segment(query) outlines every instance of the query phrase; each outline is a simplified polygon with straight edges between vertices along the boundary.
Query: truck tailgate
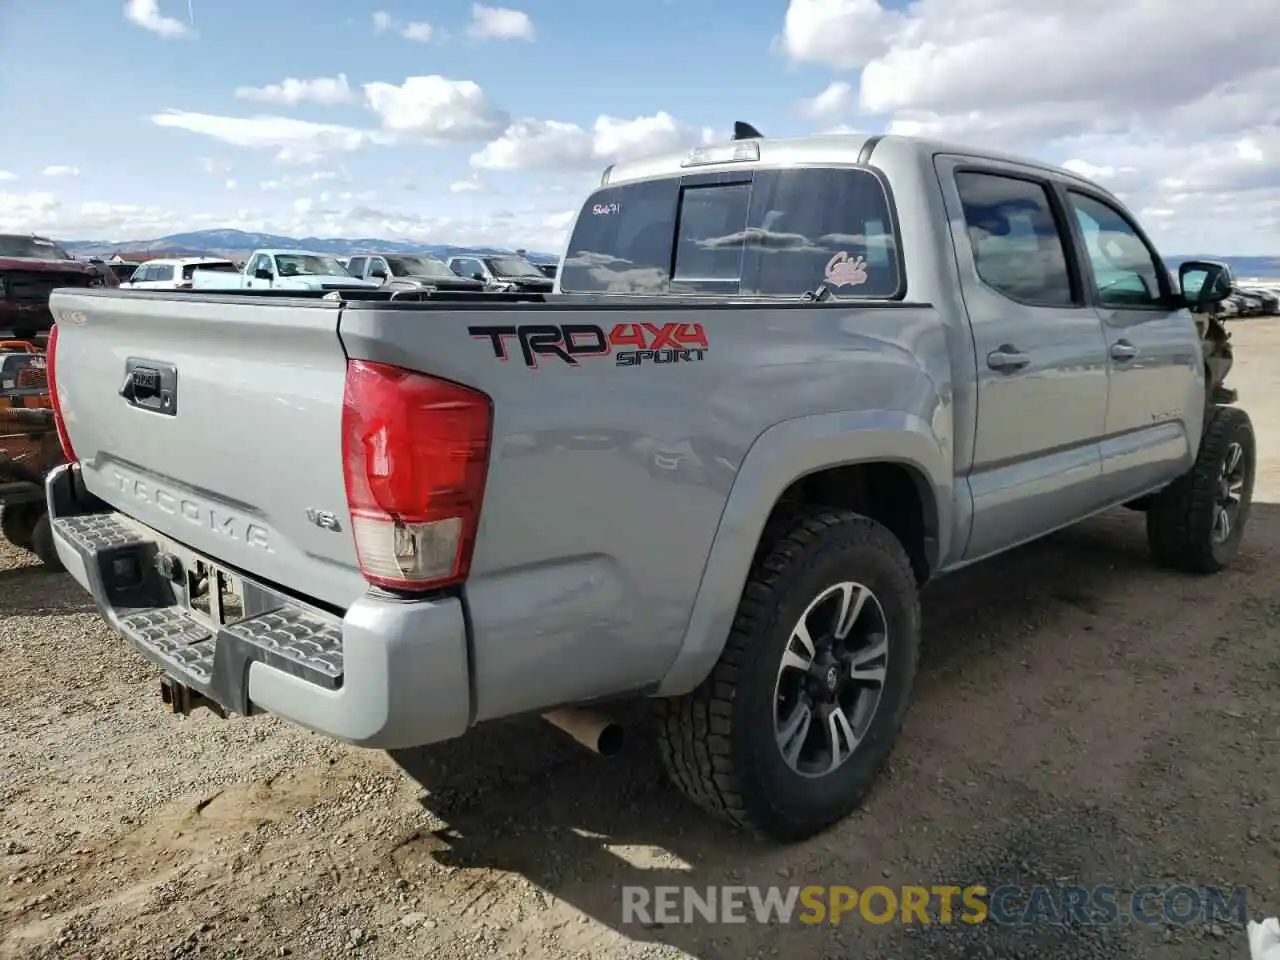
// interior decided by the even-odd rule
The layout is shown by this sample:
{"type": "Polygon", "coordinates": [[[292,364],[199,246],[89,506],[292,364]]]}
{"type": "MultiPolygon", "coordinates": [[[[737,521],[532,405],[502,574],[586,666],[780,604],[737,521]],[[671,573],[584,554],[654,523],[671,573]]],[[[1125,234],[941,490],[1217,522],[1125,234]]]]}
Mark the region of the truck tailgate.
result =
{"type": "Polygon", "coordinates": [[[77,293],[55,292],[50,305],[58,325],[57,388],[67,427],[88,490],[127,515],[216,560],[307,596],[345,608],[365,591],[347,518],[341,451],[341,425],[346,359],[337,333],[338,305],[321,301],[253,302],[232,298],[189,298],[131,292],[77,293]]]}

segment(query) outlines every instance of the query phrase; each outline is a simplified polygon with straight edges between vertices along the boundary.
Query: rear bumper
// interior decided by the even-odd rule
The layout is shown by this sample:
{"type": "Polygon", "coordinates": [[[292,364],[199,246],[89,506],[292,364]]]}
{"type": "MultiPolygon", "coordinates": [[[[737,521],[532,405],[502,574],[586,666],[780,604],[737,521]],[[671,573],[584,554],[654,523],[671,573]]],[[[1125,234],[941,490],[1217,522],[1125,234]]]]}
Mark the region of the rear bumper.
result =
{"type": "Polygon", "coordinates": [[[63,465],[50,472],[46,486],[53,538],[59,556],[71,576],[92,595],[102,616],[137,650],[175,680],[231,712],[246,714],[264,711],[351,744],[386,750],[447,740],[465,733],[473,717],[464,611],[458,598],[410,601],[367,595],[356,601],[341,617],[239,574],[244,584],[244,619],[216,627],[192,615],[184,599],[184,589],[167,576],[156,559],[165,555],[198,556],[95,499],[82,488],[76,465],[63,465]]]}

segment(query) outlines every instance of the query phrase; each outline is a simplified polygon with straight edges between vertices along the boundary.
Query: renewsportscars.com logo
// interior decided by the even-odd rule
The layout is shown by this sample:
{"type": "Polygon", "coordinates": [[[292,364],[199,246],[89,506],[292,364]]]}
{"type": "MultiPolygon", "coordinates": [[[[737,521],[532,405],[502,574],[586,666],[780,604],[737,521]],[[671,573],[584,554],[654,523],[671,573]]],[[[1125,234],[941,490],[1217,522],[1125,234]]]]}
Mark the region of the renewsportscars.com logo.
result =
{"type": "Polygon", "coordinates": [[[670,322],[661,324],[645,323],[619,323],[607,332],[597,324],[531,324],[504,326],[472,326],[467,329],[471,337],[489,341],[496,358],[503,362],[509,361],[513,342],[526,367],[537,369],[540,358],[553,358],[576,368],[582,360],[613,356],[618,367],[702,361],[710,347],[702,323],[670,322]]]}

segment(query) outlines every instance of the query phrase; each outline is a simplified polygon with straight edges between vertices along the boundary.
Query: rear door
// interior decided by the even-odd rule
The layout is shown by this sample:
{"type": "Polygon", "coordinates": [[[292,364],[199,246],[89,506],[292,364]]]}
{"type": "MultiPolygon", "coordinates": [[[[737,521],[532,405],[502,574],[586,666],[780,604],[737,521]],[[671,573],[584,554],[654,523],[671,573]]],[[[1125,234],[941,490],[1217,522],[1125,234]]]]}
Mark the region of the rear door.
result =
{"type": "Polygon", "coordinates": [[[1072,212],[1073,230],[1084,269],[1087,289],[1107,341],[1110,382],[1105,438],[1101,446],[1103,473],[1114,498],[1138,495],[1186,467],[1199,439],[1204,379],[1201,340],[1189,311],[1171,305],[1173,287],[1163,261],[1137,225],[1120,206],[1099,193],[1072,186],[1062,192],[1072,212]]]}
{"type": "Polygon", "coordinates": [[[1074,521],[1105,504],[1099,442],[1106,425],[1108,381],[1107,344],[1098,318],[1086,296],[1074,256],[1068,218],[1051,181],[1031,167],[939,156],[937,164],[953,232],[962,293],[970,318],[977,363],[978,408],[971,482],[975,515],[966,559],[976,559],[1074,521]]]}

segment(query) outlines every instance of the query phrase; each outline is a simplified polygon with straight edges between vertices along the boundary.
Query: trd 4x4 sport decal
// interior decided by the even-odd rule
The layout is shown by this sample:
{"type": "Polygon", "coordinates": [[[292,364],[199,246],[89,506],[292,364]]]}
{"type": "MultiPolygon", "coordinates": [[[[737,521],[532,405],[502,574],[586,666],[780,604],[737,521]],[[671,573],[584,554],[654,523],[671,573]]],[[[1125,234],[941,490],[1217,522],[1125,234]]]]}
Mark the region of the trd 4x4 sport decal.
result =
{"type": "Polygon", "coordinates": [[[505,326],[473,326],[468,328],[471,337],[488,341],[496,358],[504,362],[509,360],[509,343],[512,339],[518,344],[520,356],[527,367],[536,369],[540,358],[555,358],[571,366],[578,366],[583,359],[613,356],[618,367],[702,361],[709,347],[702,323],[623,323],[615,325],[607,334],[603,328],[594,324],[532,324],[505,326]]]}

